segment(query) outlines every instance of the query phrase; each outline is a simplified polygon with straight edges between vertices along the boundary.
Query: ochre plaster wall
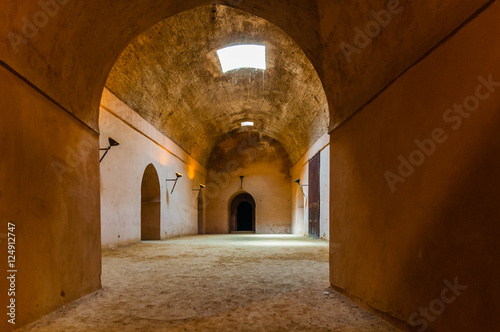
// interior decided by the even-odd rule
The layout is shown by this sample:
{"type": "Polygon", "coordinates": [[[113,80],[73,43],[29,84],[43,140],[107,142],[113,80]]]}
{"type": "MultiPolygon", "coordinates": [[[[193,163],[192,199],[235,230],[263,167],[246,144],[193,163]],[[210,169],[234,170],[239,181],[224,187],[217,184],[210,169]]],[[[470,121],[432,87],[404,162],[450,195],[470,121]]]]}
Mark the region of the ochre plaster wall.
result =
{"type": "Polygon", "coordinates": [[[363,299],[366,304],[416,326],[418,330],[437,331],[499,331],[500,324],[496,317],[500,310],[497,296],[500,292],[498,258],[500,250],[500,211],[498,201],[500,193],[500,83],[485,84],[485,80],[500,82],[500,25],[500,4],[496,4],[479,16],[438,49],[408,72],[347,123],[331,134],[331,284],[363,299]],[[464,116],[453,113],[454,105],[464,105],[464,100],[472,111],[462,106],[464,116]],[[401,176],[392,189],[384,176],[401,176]],[[400,166],[401,160],[410,158],[419,166],[400,166]],[[419,147],[415,140],[426,143],[426,147],[419,147]]]}
{"type": "Polygon", "coordinates": [[[16,284],[15,297],[17,310],[15,328],[21,326],[100,287],[101,260],[99,216],[99,186],[98,135],[61,109],[4,68],[0,66],[0,142],[2,154],[0,160],[0,228],[0,258],[2,269],[0,304],[2,311],[0,330],[5,331],[12,329],[13,325],[7,323],[7,289],[7,222],[15,223],[16,247],[16,284]]]}
{"type": "Polygon", "coordinates": [[[243,132],[234,135],[218,145],[213,151],[209,161],[208,168],[207,186],[205,193],[207,208],[207,233],[229,233],[229,209],[232,199],[242,192],[246,192],[253,196],[256,204],[256,233],[270,234],[281,233],[287,234],[291,232],[291,190],[292,182],[289,171],[290,165],[287,153],[278,142],[264,135],[254,132],[243,132]],[[241,186],[240,175],[244,176],[243,189],[241,186]]]}
{"type": "Polygon", "coordinates": [[[429,1],[395,0],[361,0],[357,1],[345,0],[334,1],[328,0],[318,0],[323,60],[322,65],[317,67],[325,88],[332,113],[330,117],[332,130],[360,109],[408,68],[436,46],[459,26],[471,18],[475,13],[494,0],[451,0],[429,1]]]}
{"type": "Polygon", "coordinates": [[[161,192],[161,239],[198,233],[198,211],[197,192],[192,190],[205,181],[206,170],[166,136],[159,132],[125,104],[108,91],[104,90],[100,113],[101,147],[108,147],[108,137],[112,137],[120,142],[120,146],[112,148],[101,163],[101,220],[102,244],[104,248],[141,241],[141,187],[144,171],[149,164],[153,164],[159,176],[161,192]],[[173,182],[167,182],[166,179],[176,179],[175,172],[183,174],[172,193],[173,182]]]}

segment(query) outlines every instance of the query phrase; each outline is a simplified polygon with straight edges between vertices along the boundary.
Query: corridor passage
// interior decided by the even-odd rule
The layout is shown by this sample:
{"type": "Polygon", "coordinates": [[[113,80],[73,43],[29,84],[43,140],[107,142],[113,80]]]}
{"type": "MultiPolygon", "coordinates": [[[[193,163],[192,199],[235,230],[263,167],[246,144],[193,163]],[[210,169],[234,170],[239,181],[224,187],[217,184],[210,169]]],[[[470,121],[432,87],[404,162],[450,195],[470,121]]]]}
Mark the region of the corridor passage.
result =
{"type": "Polygon", "coordinates": [[[23,331],[195,331],[398,331],[350,300],[328,288],[328,243],[299,236],[285,235],[218,235],[189,237],[163,241],[150,241],[103,252],[102,271],[102,290],[65,306],[27,327],[23,331]]]}

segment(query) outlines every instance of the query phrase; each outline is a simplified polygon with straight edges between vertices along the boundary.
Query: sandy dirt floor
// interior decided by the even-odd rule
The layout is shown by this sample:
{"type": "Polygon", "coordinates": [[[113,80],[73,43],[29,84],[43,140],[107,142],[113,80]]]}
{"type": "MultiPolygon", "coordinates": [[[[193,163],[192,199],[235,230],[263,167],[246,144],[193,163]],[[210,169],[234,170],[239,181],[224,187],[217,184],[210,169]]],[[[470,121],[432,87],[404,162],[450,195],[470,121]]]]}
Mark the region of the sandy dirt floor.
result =
{"type": "Polygon", "coordinates": [[[157,242],[146,242],[103,252],[102,290],[72,303],[46,316],[21,331],[194,331],[399,331],[345,297],[328,289],[328,243],[295,236],[233,235],[199,236],[157,242]]]}

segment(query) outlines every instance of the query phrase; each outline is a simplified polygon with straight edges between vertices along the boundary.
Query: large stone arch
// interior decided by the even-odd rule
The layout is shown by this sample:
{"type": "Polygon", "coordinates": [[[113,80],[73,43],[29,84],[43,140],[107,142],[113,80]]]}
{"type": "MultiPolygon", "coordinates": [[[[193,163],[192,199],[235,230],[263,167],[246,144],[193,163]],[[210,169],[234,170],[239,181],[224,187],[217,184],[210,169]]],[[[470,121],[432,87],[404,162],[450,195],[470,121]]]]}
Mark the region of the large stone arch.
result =
{"type": "MultiPolygon", "coordinates": [[[[6,1],[0,4],[0,34],[7,37],[0,39],[0,61],[62,107],[97,132],[98,128],[98,109],[104,84],[111,68],[127,45],[137,36],[155,24],[171,16],[196,7],[215,3],[207,0],[159,0],[108,1],[43,0],[27,2],[6,1]],[[35,16],[39,19],[45,15],[46,19],[41,21],[24,38],[23,31],[26,20],[32,21],[35,16]],[[57,3],[58,8],[44,13],[40,3],[57,3]]],[[[356,34],[355,28],[365,28],[368,22],[374,22],[373,10],[383,10],[387,5],[386,1],[364,1],[350,4],[327,1],[298,0],[293,2],[282,0],[271,1],[261,0],[219,0],[215,2],[234,7],[267,20],[280,28],[293,38],[306,54],[317,71],[322,81],[328,98],[332,130],[340,125],[389,85],[424,55],[440,45],[441,40],[470,19],[476,10],[480,12],[494,1],[490,0],[477,0],[465,2],[456,0],[444,0],[438,7],[434,2],[416,5],[408,1],[405,5],[407,9],[394,16],[390,24],[379,36],[363,47],[361,54],[348,62],[340,47],[344,43],[352,44],[356,34]],[[411,33],[411,38],[407,38],[411,27],[417,27],[411,33]],[[447,20],[442,19],[444,12],[447,20]],[[361,74],[365,79],[359,80],[361,74]]]]}

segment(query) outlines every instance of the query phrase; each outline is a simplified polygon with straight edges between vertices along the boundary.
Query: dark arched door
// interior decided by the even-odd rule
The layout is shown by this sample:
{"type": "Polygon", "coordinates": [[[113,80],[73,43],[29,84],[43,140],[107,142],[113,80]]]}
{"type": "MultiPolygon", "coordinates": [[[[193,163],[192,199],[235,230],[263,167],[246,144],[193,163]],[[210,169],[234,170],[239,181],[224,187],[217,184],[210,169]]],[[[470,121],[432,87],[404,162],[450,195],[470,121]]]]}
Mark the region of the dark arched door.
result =
{"type": "Polygon", "coordinates": [[[202,191],[200,191],[198,197],[198,234],[200,235],[204,234],[204,214],[203,207],[204,209],[203,195],[202,191]]]}
{"type": "Polygon", "coordinates": [[[151,163],[146,168],[143,176],[141,190],[141,240],[160,240],[161,234],[161,193],[159,179],[156,169],[151,163]]]}
{"type": "Polygon", "coordinates": [[[237,232],[255,232],[255,201],[251,195],[247,193],[244,193],[239,195],[234,198],[231,204],[230,219],[230,229],[232,233],[237,232]]]}

